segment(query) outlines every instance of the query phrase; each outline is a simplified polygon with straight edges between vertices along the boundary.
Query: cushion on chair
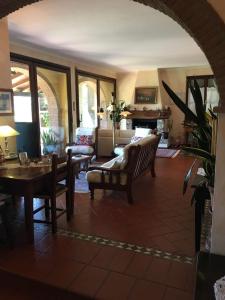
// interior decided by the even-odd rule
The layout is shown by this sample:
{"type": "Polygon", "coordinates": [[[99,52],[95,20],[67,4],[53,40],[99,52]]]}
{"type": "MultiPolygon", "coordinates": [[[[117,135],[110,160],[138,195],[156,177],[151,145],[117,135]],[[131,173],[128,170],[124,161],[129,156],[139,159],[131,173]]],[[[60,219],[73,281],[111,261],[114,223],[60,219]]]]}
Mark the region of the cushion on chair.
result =
{"type": "Polygon", "coordinates": [[[70,149],[71,149],[73,154],[80,154],[89,155],[94,153],[94,148],[92,146],[82,145],[74,145],[66,147],[65,151],[67,152],[69,148],[70,149]]]}
{"type": "Polygon", "coordinates": [[[135,136],[134,135],[131,139],[130,143],[134,143],[139,141],[144,137],[135,136]]]}
{"type": "Polygon", "coordinates": [[[124,148],[126,145],[122,146],[119,146],[114,148],[114,154],[119,156],[122,155],[123,155],[124,149],[124,148]]]}
{"type": "MultiPolygon", "coordinates": [[[[92,171],[88,171],[86,175],[87,181],[91,183],[101,183],[102,181],[102,176],[101,178],[102,171],[98,170],[94,170],[92,171]]],[[[124,173],[120,173],[120,184],[122,185],[126,185],[127,181],[127,175],[124,173]]],[[[106,183],[110,182],[109,181],[109,174],[106,173],[108,172],[104,172],[105,180],[106,183]]],[[[112,177],[112,180],[113,184],[116,184],[117,180],[117,178],[114,174],[112,177]]]]}
{"type": "Polygon", "coordinates": [[[151,129],[147,128],[135,128],[135,136],[138,137],[146,137],[146,136],[151,134],[151,129]]]}
{"type": "Polygon", "coordinates": [[[92,142],[93,143],[95,143],[95,134],[96,128],[92,128],[78,127],[76,130],[75,136],[75,140],[76,140],[76,136],[80,135],[83,136],[81,135],[91,136],[93,137],[92,142]]]}
{"type": "Polygon", "coordinates": [[[93,136],[91,135],[77,135],[76,138],[75,144],[78,145],[85,145],[90,146],[94,144],[93,141],[93,136]]]}
{"type": "Polygon", "coordinates": [[[122,164],[124,157],[123,159],[123,155],[121,156],[115,157],[115,158],[101,165],[102,167],[110,169],[122,169],[123,165],[122,164]]]}

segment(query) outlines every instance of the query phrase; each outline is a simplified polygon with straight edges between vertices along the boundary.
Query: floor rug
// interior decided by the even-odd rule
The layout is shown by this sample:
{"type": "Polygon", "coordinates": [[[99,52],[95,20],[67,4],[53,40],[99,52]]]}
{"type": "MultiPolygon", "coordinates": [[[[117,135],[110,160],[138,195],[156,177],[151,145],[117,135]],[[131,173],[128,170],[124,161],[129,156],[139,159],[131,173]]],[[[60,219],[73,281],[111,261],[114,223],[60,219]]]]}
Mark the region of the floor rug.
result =
{"type": "Polygon", "coordinates": [[[159,149],[161,148],[157,149],[156,156],[156,157],[161,158],[173,158],[177,156],[179,154],[180,150],[172,149],[159,149]]]}
{"type": "Polygon", "coordinates": [[[79,178],[77,179],[76,177],[75,182],[74,191],[77,193],[89,193],[89,188],[88,183],[86,179],[86,172],[83,171],[79,173],[79,178]]]}

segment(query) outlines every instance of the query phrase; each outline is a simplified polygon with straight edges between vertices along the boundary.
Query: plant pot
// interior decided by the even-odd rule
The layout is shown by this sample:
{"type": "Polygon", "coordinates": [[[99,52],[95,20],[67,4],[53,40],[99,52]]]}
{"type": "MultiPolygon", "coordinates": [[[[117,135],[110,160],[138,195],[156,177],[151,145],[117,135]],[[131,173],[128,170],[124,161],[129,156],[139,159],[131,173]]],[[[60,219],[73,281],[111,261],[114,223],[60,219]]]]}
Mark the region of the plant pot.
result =
{"type": "Polygon", "coordinates": [[[115,122],[115,126],[114,124],[115,128],[116,129],[120,129],[120,122],[115,122]]]}
{"type": "Polygon", "coordinates": [[[44,148],[44,152],[47,154],[51,153],[56,152],[57,148],[57,145],[45,145],[44,148]]]}

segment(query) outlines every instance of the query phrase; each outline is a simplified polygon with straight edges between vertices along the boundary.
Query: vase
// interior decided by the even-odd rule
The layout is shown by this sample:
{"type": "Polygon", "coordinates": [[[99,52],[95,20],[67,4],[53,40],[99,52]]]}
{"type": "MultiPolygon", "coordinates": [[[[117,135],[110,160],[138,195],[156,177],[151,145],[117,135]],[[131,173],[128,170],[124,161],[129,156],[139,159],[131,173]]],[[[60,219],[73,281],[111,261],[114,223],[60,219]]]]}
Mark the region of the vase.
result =
{"type": "Polygon", "coordinates": [[[120,122],[115,122],[114,125],[115,123],[114,127],[115,125],[115,129],[120,129],[120,122]]]}

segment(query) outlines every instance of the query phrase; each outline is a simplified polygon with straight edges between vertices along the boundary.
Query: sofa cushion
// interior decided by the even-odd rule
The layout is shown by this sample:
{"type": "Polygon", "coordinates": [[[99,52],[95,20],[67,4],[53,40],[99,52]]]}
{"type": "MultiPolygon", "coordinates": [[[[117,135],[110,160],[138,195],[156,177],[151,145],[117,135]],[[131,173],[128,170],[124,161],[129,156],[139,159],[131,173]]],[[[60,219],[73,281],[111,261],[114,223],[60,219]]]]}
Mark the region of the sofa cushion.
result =
{"type": "Polygon", "coordinates": [[[131,139],[130,143],[132,143],[140,141],[143,137],[135,136],[134,135],[131,139]]]}
{"type": "Polygon", "coordinates": [[[151,129],[147,128],[135,128],[135,136],[138,137],[146,137],[146,136],[151,134],[151,129]]]}
{"type": "MultiPolygon", "coordinates": [[[[87,181],[90,183],[101,183],[102,181],[102,175],[101,177],[102,171],[98,170],[91,170],[93,171],[88,171],[86,175],[87,181]]],[[[127,181],[127,175],[124,173],[120,173],[120,184],[122,185],[126,185],[127,181]]],[[[109,183],[109,174],[106,173],[108,172],[104,172],[105,182],[108,183],[109,183]]],[[[115,184],[117,183],[117,178],[114,174],[112,177],[112,181],[114,185],[115,184]]]]}
{"type": "Polygon", "coordinates": [[[122,146],[118,146],[114,148],[114,154],[119,156],[122,155],[123,155],[124,149],[124,148],[126,145],[122,146]]]}
{"type": "Polygon", "coordinates": [[[69,148],[70,149],[71,149],[73,154],[80,154],[89,155],[94,153],[94,148],[92,146],[82,145],[74,145],[66,147],[65,151],[67,152],[69,148]]]}

